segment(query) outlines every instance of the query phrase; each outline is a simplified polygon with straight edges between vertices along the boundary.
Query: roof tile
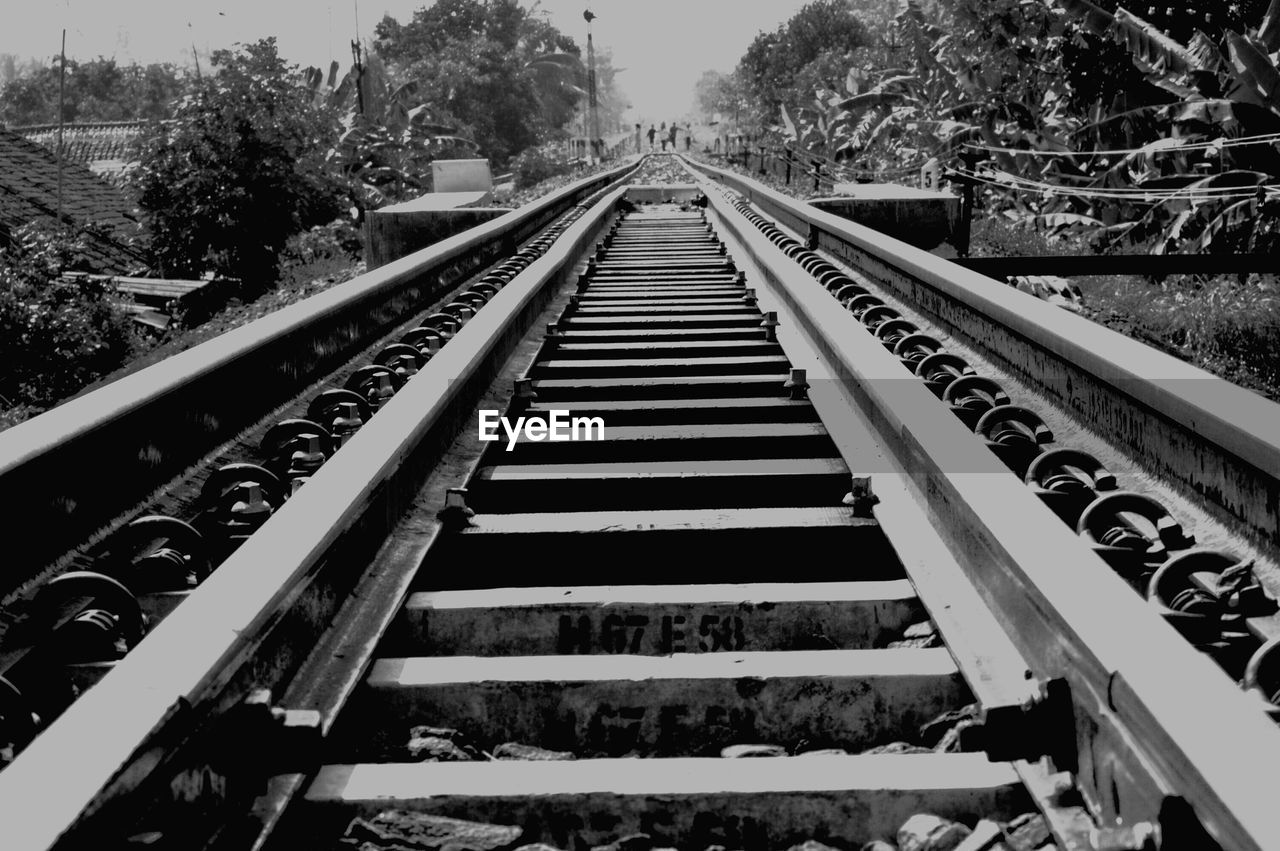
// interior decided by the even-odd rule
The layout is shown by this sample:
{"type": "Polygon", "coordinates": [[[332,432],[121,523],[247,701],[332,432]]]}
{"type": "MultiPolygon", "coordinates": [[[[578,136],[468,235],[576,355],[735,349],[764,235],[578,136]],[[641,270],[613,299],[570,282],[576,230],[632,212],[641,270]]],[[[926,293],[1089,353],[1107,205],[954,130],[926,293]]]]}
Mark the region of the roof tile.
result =
{"type": "MultiPolygon", "coordinates": [[[[80,225],[97,224],[104,228],[108,235],[86,232],[91,257],[102,273],[119,273],[134,271],[146,265],[146,255],[125,243],[127,236],[138,233],[138,222],[130,203],[121,191],[95,175],[85,165],[65,160],[62,171],[63,220],[80,225]]],[[[57,221],[58,163],[54,153],[15,132],[0,129],[0,237],[24,224],[42,221],[52,225],[57,221]]]]}
{"type": "MultiPolygon", "coordinates": [[[[117,122],[66,123],[63,128],[63,151],[68,160],[88,165],[105,160],[130,162],[136,159],[136,145],[148,128],[149,121],[121,121],[117,122]]],[[[15,127],[8,128],[56,153],[58,143],[58,124],[15,127]]]]}

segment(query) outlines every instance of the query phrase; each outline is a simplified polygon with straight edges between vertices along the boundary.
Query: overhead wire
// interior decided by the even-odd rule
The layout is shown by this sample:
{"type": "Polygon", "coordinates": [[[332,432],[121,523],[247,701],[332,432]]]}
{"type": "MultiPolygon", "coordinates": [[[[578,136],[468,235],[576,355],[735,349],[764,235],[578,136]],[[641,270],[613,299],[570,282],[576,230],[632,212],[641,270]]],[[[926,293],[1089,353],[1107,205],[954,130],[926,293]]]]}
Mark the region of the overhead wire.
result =
{"type": "Polygon", "coordinates": [[[963,168],[955,168],[951,170],[971,180],[1001,189],[1068,197],[1134,201],[1154,203],[1173,201],[1229,200],[1256,197],[1260,189],[1268,197],[1280,196],[1280,186],[1260,185],[1253,187],[1213,187],[1160,190],[1128,189],[1124,188],[1104,189],[1085,187],[1071,188],[1030,179],[999,171],[981,172],[963,168]]]}
{"type": "Polygon", "coordinates": [[[1157,147],[1146,146],[1137,148],[1125,148],[1088,151],[1051,151],[988,145],[977,143],[965,143],[965,147],[973,150],[1048,158],[1089,158],[1135,154],[1183,153],[1204,150],[1280,143],[1280,133],[1272,133],[1232,138],[1222,137],[1215,140],[1157,147]]]}

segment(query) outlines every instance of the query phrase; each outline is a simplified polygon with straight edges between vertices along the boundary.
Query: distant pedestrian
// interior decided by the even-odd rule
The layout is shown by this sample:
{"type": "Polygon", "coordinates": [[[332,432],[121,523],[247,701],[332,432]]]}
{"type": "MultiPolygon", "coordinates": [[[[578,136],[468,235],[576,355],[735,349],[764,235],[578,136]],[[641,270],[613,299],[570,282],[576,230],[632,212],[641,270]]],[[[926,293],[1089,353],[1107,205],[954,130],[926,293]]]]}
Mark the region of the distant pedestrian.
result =
{"type": "Polygon", "coordinates": [[[672,151],[676,152],[677,125],[673,122],[670,127],[668,133],[668,140],[671,146],[672,151]]]}
{"type": "Polygon", "coordinates": [[[654,146],[656,133],[655,127],[651,125],[647,133],[649,144],[649,149],[651,152],[654,150],[654,146]]]}

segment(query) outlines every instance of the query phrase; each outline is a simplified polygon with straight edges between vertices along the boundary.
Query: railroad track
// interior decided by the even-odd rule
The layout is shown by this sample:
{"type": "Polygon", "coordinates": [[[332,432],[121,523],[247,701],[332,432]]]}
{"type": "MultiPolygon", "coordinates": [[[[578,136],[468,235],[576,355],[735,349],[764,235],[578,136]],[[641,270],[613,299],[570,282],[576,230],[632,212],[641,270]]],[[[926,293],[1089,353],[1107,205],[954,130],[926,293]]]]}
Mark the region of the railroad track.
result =
{"type": "MultiPolygon", "coordinates": [[[[506,848],[541,841],[558,848],[783,848],[812,839],[844,849],[881,839],[905,848],[950,848],[972,828],[968,848],[1280,848],[1261,777],[1280,749],[1263,697],[1243,692],[1165,622],[1022,482],[1044,448],[1045,421],[1009,412],[1004,389],[974,379],[953,354],[909,379],[902,362],[937,354],[902,312],[863,299],[875,284],[798,244],[754,209],[699,176],[699,185],[612,187],[459,327],[365,425],[130,654],[0,774],[0,818],[14,847],[439,847],[506,848]],[[561,413],[574,440],[547,440],[561,413]],[[536,424],[514,436],[499,420],[536,424]]],[[[1056,474],[1107,491],[1078,457],[1057,458],[1056,474]]],[[[904,249],[885,240],[880,262],[895,262],[904,249]]]]}
{"type": "Polygon", "coordinates": [[[6,763],[169,614],[278,509],[501,288],[546,251],[615,174],[586,180],[532,206],[474,238],[453,240],[423,252],[426,256],[375,274],[365,293],[339,295],[319,310],[302,310],[303,321],[263,323],[187,355],[176,382],[168,363],[64,406],[49,422],[6,434],[0,482],[27,499],[14,503],[13,523],[38,528],[56,522],[61,535],[28,535],[14,547],[0,591],[0,735],[6,763]],[[90,455],[102,476],[68,477],[65,472],[90,455]],[[137,447],[137,476],[118,469],[137,447]],[[174,395],[186,406],[175,422],[174,395]],[[255,371],[259,380],[246,385],[244,375],[255,371]],[[504,246],[509,253],[484,262],[504,246]],[[288,382],[268,373],[287,372],[288,382]]]}

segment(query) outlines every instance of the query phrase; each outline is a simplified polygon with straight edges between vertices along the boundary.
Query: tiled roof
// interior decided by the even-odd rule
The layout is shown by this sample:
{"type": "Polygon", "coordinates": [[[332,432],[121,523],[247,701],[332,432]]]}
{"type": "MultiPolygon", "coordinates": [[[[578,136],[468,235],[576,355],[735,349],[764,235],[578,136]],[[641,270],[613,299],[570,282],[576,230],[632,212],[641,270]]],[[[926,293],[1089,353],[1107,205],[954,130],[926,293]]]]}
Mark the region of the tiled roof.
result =
{"type": "MultiPolygon", "coordinates": [[[[104,161],[127,163],[136,159],[135,145],[150,124],[146,121],[122,121],[114,122],[71,123],[63,126],[63,152],[68,160],[88,165],[104,161]]],[[[58,143],[58,126],[54,124],[13,127],[8,128],[56,153],[58,143]]]]}
{"type": "MultiPolygon", "coordinates": [[[[119,274],[133,272],[147,265],[144,253],[125,244],[124,238],[139,231],[130,203],[122,192],[94,174],[83,165],[64,160],[62,175],[63,220],[67,222],[82,225],[91,223],[102,226],[109,235],[88,234],[89,255],[96,271],[119,274]]],[[[52,225],[57,221],[58,164],[54,153],[14,132],[0,129],[0,241],[7,239],[8,234],[23,224],[42,221],[52,225]]]]}

